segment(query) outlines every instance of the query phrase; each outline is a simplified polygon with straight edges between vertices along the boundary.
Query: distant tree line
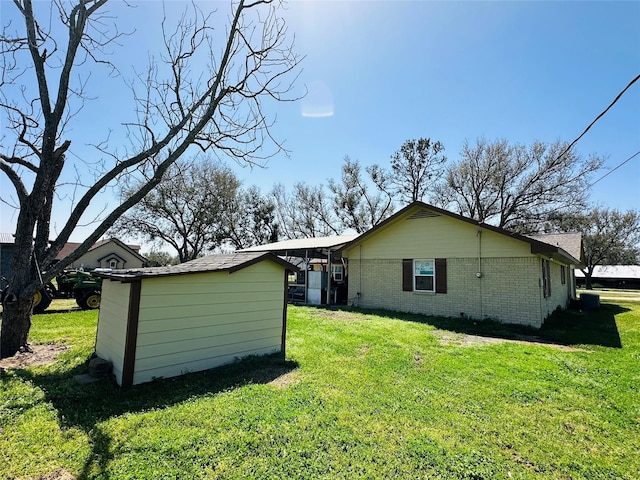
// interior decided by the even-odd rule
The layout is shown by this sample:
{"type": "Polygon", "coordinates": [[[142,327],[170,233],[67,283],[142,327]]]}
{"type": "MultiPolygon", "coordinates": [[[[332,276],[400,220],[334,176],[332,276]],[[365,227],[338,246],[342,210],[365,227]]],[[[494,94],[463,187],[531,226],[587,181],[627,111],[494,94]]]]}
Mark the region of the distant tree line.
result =
{"type": "MultiPolygon", "coordinates": [[[[155,190],[120,220],[113,231],[120,234],[135,232],[145,241],[173,247],[178,253],[178,261],[183,262],[214,251],[234,250],[285,239],[338,235],[348,232],[365,232],[412,201],[423,201],[473,219],[523,234],[577,231],[583,232],[586,265],[583,270],[589,286],[594,267],[601,264],[636,263],[640,260],[640,215],[637,211],[622,212],[589,205],[589,187],[592,175],[603,166],[602,158],[595,156],[584,157],[569,149],[565,142],[518,144],[504,140],[465,142],[457,160],[448,162],[442,142],[421,138],[406,141],[391,155],[389,165],[365,165],[345,155],[339,175],[315,186],[299,181],[289,190],[277,183],[270,192],[264,194],[255,186],[245,188],[230,168],[214,162],[194,160],[178,162],[155,190]]],[[[125,197],[139,186],[124,186],[121,193],[125,197]]]]}

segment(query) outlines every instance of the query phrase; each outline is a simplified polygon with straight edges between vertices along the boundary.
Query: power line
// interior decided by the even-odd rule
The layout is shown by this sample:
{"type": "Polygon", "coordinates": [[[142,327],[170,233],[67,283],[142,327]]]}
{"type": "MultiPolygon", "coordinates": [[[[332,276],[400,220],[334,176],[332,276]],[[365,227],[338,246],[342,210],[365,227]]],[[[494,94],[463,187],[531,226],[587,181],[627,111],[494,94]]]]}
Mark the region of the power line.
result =
{"type": "Polygon", "coordinates": [[[600,181],[631,160],[637,156],[640,155],[640,151],[639,151],[634,154],[622,162],[604,175],[589,185],[588,189],[600,181]]]}
{"type": "Polygon", "coordinates": [[[607,112],[621,97],[634,83],[640,79],[640,73],[620,92],[604,111],[601,112],[586,128],[558,157],[558,159],[567,154],[572,147],[578,142],[597,121],[603,116],[607,113],[607,112]]]}

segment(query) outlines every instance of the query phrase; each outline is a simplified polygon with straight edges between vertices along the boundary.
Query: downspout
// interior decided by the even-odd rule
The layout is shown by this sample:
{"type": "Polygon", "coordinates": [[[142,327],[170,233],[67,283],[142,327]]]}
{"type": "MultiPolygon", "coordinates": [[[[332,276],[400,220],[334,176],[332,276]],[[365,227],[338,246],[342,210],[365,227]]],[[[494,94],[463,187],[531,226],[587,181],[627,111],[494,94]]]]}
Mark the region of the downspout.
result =
{"type": "Polygon", "coordinates": [[[360,305],[360,301],[362,294],[362,244],[360,244],[359,247],[359,290],[357,293],[358,308],[360,305]]]}
{"type": "Polygon", "coordinates": [[[482,280],[483,273],[482,272],[482,244],[481,240],[482,236],[482,230],[480,227],[477,231],[478,245],[478,262],[476,276],[479,282],[479,300],[480,316],[480,320],[484,320],[483,303],[482,280]]]}

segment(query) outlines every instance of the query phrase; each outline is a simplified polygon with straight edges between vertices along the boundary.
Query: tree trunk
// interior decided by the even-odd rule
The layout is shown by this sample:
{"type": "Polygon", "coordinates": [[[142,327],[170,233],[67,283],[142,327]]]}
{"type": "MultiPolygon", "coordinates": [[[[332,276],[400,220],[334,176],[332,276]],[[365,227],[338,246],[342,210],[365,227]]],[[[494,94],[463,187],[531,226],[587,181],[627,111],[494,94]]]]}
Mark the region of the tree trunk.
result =
{"type": "Polygon", "coordinates": [[[587,272],[585,275],[585,287],[587,290],[591,290],[593,289],[592,285],[592,281],[591,272],[587,272]]]}
{"type": "Polygon", "coordinates": [[[17,353],[21,347],[26,347],[31,323],[33,300],[33,295],[19,295],[14,301],[6,300],[3,306],[2,321],[2,327],[0,331],[0,358],[5,358],[10,357],[17,353]]]}

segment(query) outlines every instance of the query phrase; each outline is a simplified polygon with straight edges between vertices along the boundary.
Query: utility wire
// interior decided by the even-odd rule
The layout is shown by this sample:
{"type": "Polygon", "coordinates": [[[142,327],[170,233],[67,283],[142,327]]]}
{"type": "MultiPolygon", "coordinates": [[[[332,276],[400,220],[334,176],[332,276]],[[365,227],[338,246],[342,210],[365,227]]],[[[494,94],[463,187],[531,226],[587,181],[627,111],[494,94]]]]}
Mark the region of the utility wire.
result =
{"type": "Polygon", "coordinates": [[[640,155],[640,151],[639,151],[634,154],[615,167],[604,175],[596,180],[592,183],[590,184],[588,188],[592,187],[594,185],[612,173],[619,168],[637,156],[640,155]]]}
{"type": "MultiPolygon", "coordinates": [[[[567,154],[572,147],[578,142],[597,121],[603,116],[607,113],[607,112],[621,97],[634,83],[640,79],[640,73],[619,93],[606,109],[599,114],[587,127],[558,157],[558,159],[567,154]]],[[[629,160],[628,158],[624,163],[629,160]]]]}

